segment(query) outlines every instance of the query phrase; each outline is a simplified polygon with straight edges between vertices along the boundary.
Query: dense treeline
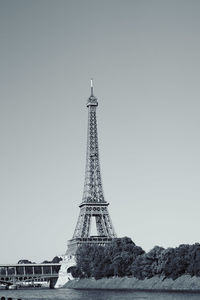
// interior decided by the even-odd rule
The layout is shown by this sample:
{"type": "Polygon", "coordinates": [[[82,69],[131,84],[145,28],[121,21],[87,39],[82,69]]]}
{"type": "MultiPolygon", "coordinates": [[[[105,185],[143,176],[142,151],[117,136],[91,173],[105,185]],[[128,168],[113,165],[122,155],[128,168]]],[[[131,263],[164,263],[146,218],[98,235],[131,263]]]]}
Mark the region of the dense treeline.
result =
{"type": "MultiPolygon", "coordinates": [[[[46,260],[45,259],[42,263],[41,261],[42,265],[44,263],[58,263],[63,260],[61,259],[63,258],[56,256],[50,261],[46,260]]],[[[35,262],[32,262],[26,259],[22,259],[18,261],[18,264],[35,264],[35,262]]]]}
{"type": "Polygon", "coordinates": [[[151,251],[146,253],[141,247],[136,246],[134,242],[129,238],[125,237],[126,238],[117,238],[110,244],[104,247],[95,245],[84,245],[78,248],[76,255],[77,266],[69,268],[69,270],[74,277],[86,278],[93,277],[97,279],[105,277],[120,276],[120,277],[127,276],[134,276],[139,279],[150,278],[156,275],[165,277],[175,279],[182,275],[187,274],[194,276],[200,276],[200,244],[197,243],[193,245],[181,245],[176,248],[169,248],[165,249],[156,245],[151,251]]]}
{"type": "Polygon", "coordinates": [[[126,238],[120,238],[114,239],[112,243],[108,244],[107,246],[89,245],[84,245],[79,247],[76,253],[76,258],[77,266],[69,268],[68,271],[70,271],[74,277],[94,277],[97,279],[105,277],[119,276],[123,276],[132,275],[131,267],[136,258],[141,255],[144,254],[144,250],[142,248],[135,245],[130,238],[124,237],[126,238]]]}

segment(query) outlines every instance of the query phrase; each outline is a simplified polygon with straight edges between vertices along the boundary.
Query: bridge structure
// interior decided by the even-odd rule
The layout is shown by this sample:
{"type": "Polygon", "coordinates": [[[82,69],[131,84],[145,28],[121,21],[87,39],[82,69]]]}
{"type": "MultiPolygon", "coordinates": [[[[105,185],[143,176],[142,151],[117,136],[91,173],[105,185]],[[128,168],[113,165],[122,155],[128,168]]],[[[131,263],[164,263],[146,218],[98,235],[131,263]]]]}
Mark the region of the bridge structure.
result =
{"type": "Polygon", "coordinates": [[[60,269],[61,263],[44,263],[42,264],[0,264],[0,284],[3,284],[7,286],[12,285],[20,285],[18,286],[28,283],[34,283],[44,281],[49,281],[50,283],[50,287],[54,287],[53,286],[56,282],[58,278],[58,274],[60,269]]]}

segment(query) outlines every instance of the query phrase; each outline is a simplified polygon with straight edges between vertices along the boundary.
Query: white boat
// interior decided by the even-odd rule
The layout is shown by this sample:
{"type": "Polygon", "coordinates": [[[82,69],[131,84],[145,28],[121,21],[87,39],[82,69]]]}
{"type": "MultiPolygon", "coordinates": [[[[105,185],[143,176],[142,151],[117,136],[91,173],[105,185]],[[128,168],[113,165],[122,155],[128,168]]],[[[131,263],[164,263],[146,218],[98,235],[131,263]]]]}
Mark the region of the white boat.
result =
{"type": "Polygon", "coordinates": [[[9,285],[9,289],[13,290],[17,289],[17,285],[13,284],[14,285],[9,285]]]}
{"type": "Polygon", "coordinates": [[[1,285],[0,283],[0,290],[5,290],[6,289],[6,285],[1,285]]]}

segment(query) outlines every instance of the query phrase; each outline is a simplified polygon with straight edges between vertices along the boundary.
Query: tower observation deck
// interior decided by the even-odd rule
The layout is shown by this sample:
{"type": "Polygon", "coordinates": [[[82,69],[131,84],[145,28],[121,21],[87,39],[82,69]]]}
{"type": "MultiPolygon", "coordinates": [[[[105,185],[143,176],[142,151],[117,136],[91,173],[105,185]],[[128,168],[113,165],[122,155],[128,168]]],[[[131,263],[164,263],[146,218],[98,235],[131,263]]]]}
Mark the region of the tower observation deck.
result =
{"type": "Polygon", "coordinates": [[[100,168],[99,155],[98,141],[97,126],[96,111],[98,104],[97,98],[94,96],[93,87],[93,80],[91,80],[91,94],[87,101],[88,115],[87,149],[86,160],[85,176],[84,187],[83,195],[81,204],[79,205],[80,209],[80,213],[78,219],[72,239],[68,242],[68,246],[67,253],[74,254],[78,246],[84,244],[95,244],[104,245],[110,243],[116,236],[108,211],[108,205],[110,204],[105,201],[102,184],[100,168]],[[94,219],[96,226],[96,235],[91,235],[92,219],[94,219]]]}

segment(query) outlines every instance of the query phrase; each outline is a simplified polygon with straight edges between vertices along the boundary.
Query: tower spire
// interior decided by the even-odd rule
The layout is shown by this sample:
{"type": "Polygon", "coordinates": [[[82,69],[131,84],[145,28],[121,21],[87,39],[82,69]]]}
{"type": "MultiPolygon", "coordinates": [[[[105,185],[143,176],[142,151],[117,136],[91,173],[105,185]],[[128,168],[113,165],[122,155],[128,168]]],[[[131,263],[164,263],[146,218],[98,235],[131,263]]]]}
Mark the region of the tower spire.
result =
{"type": "Polygon", "coordinates": [[[94,96],[93,91],[93,78],[91,78],[91,96],[94,96]]]}

